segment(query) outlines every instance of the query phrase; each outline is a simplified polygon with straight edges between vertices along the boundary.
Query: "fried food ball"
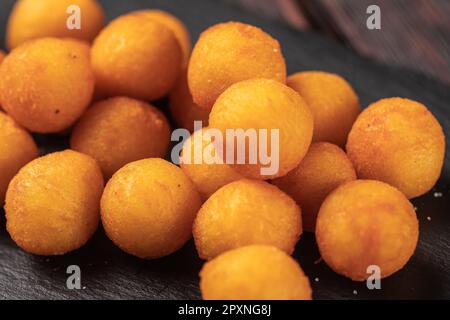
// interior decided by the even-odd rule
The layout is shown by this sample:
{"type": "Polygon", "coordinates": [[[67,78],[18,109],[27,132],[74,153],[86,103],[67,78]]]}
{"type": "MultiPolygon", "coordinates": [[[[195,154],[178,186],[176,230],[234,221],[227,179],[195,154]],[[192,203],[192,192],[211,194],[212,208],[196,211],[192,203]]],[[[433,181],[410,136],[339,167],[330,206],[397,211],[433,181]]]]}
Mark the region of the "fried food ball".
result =
{"type": "Polygon", "coordinates": [[[200,258],[209,260],[228,250],[252,244],[263,244],[275,246],[291,255],[302,232],[302,222],[300,209],[294,200],[274,186],[266,182],[255,180],[242,179],[224,186],[214,193],[203,205],[197,215],[194,225],[193,231],[196,247],[200,258]]]}
{"type": "Polygon", "coordinates": [[[7,223],[7,230],[17,245],[27,252],[39,255],[61,255],[79,248],[89,240],[96,230],[99,222],[99,205],[104,183],[100,169],[94,159],[86,155],[70,150],[54,153],[34,160],[21,169],[17,175],[13,178],[8,188],[5,207],[7,223]]]}
{"type": "Polygon", "coordinates": [[[73,38],[63,38],[63,40],[65,40],[74,45],[77,46],[84,52],[85,56],[89,58],[90,60],[90,54],[91,48],[90,43],[89,43],[85,41],[73,38]]]}
{"type": "Polygon", "coordinates": [[[338,75],[325,72],[312,71],[308,72],[301,72],[291,75],[287,80],[287,85],[294,89],[302,96],[314,115],[314,127],[313,142],[329,142],[344,148],[348,134],[353,124],[360,112],[360,106],[359,99],[352,87],[345,79],[338,75]]]}
{"type": "Polygon", "coordinates": [[[380,269],[382,279],[402,269],[413,254],[417,245],[419,229],[417,217],[413,206],[399,190],[382,182],[371,180],[356,180],[340,186],[328,196],[322,205],[317,219],[316,238],[319,249],[323,259],[334,271],[356,281],[366,280],[371,274],[367,270],[370,265],[377,265],[380,269]]]}
{"type": "Polygon", "coordinates": [[[351,162],[344,151],[337,146],[326,142],[322,142],[312,144],[307,154],[298,167],[283,177],[274,180],[273,183],[293,198],[302,209],[302,218],[304,231],[315,232],[316,219],[321,205],[328,194],[340,185],[356,179],[356,173],[351,162]]]}
{"type": "Polygon", "coordinates": [[[62,38],[69,37],[91,42],[102,29],[104,21],[104,15],[103,10],[97,1],[93,0],[19,0],[16,3],[9,18],[8,23],[6,36],[7,46],[12,49],[29,40],[46,37],[58,37],[62,38]],[[72,16],[80,19],[80,28],[68,28],[68,22],[76,22],[68,19],[72,16]],[[80,10],[79,18],[74,10],[69,10],[72,5],[78,6],[80,10]]]}
{"type": "Polygon", "coordinates": [[[229,251],[206,263],[200,273],[200,288],[203,299],[208,300],[312,300],[312,292],[309,281],[300,266],[295,260],[284,252],[273,246],[259,245],[251,245],[229,251]]]}
{"type": "Polygon", "coordinates": [[[253,79],[234,84],[223,93],[217,100],[210,114],[209,121],[210,127],[220,129],[225,137],[226,150],[224,150],[224,158],[231,157],[227,152],[234,152],[235,159],[233,167],[236,171],[249,178],[264,180],[284,176],[298,165],[305,155],[310,145],[313,132],[313,116],[303,99],[292,89],[274,80],[262,79],[253,79]],[[239,164],[236,158],[239,151],[239,137],[232,137],[227,139],[227,129],[256,131],[257,141],[253,143],[247,138],[246,147],[245,164],[239,164]],[[267,147],[267,155],[278,156],[279,159],[273,159],[273,165],[277,162],[278,166],[277,170],[263,170],[270,168],[260,154],[263,149],[259,145],[267,147]],[[279,132],[279,143],[271,137],[279,132]],[[252,163],[252,156],[258,156],[257,161],[252,163]],[[266,145],[263,135],[268,136],[266,145]]]}
{"type": "Polygon", "coordinates": [[[90,103],[94,87],[94,77],[89,60],[82,46],[78,45],[66,40],[51,38],[44,38],[28,42],[12,51],[0,66],[0,100],[5,111],[12,116],[17,123],[33,132],[46,133],[63,131],[71,126],[82,114],[90,103]]]}
{"type": "Polygon", "coordinates": [[[107,96],[128,96],[143,100],[155,100],[163,97],[173,88],[182,68],[182,52],[179,44],[173,32],[164,25],[140,15],[126,15],[113,20],[96,38],[92,47],[91,58],[99,92],[107,96]]]}
{"type": "Polygon", "coordinates": [[[200,197],[194,185],[180,168],[162,159],[153,158],[130,163],[118,171],[107,184],[101,202],[101,211],[102,223],[109,238],[119,247],[126,252],[141,258],[151,259],[166,256],[181,248],[192,236],[192,225],[196,214],[201,204],[200,197]]]}
{"type": "Polygon", "coordinates": [[[38,156],[38,149],[31,135],[23,129],[18,126],[11,117],[0,111],[0,207],[3,207],[6,191],[10,181],[19,170],[21,168],[26,164],[38,156]]]}
{"type": "Polygon", "coordinates": [[[255,78],[264,78],[273,79],[285,84],[286,78],[286,66],[279,42],[257,27],[238,22],[228,22],[214,25],[202,33],[192,52],[188,70],[188,83],[194,102],[205,109],[210,110],[220,94],[233,84],[245,80],[255,78]]]}
{"type": "Polygon", "coordinates": [[[358,177],[362,179],[373,179],[385,182],[399,189],[410,199],[424,194],[431,190],[439,178],[443,165],[445,153],[445,139],[443,131],[439,123],[423,104],[411,100],[399,98],[382,99],[371,105],[359,116],[350,133],[347,145],[347,152],[355,167],[358,177]]]}
{"type": "Polygon", "coordinates": [[[89,155],[96,159],[102,169],[104,176],[108,179],[118,170],[126,164],[141,159],[155,157],[164,157],[168,149],[170,140],[170,127],[164,114],[154,107],[144,102],[130,98],[122,97],[117,97],[99,102],[90,107],[77,124],[72,133],[70,144],[72,149],[89,155]]]}

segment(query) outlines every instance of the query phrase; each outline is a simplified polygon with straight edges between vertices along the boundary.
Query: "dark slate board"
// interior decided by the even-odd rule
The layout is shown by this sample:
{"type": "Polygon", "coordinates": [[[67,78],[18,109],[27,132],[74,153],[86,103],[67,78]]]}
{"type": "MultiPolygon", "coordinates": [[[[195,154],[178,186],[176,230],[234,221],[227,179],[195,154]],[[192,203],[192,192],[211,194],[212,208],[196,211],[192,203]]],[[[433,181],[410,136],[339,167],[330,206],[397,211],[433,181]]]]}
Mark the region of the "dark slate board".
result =
{"type": "MultiPolygon", "coordinates": [[[[65,256],[48,258],[29,255],[18,249],[9,237],[5,229],[3,214],[0,223],[0,298],[7,299],[176,299],[199,299],[198,273],[203,262],[198,259],[192,241],[176,254],[154,261],[143,261],[123,253],[108,240],[101,229],[84,248],[65,256]],[[80,265],[82,272],[82,290],[67,290],[66,285],[66,268],[71,264],[80,265]]],[[[122,1],[102,0],[109,19],[131,10],[148,7],[165,9],[180,17],[188,26],[195,41],[201,31],[214,23],[231,20],[238,20],[259,26],[280,40],[287,60],[289,72],[311,69],[331,71],[341,74],[353,84],[361,98],[363,106],[383,97],[400,96],[415,99],[427,104],[441,123],[448,137],[450,133],[449,118],[450,88],[423,76],[404,70],[382,66],[360,57],[353,52],[313,33],[300,33],[280,24],[248,15],[219,1],[197,0],[184,1],[150,0],[134,0],[122,1]]],[[[300,262],[311,281],[315,299],[450,299],[450,173],[449,152],[447,147],[446,161],[442,176],[436,188],[428,194],[413,201],[418,210],[420,225],[420,241],[416,252],[406,267],[395,275],[383,280],[381,290],[369,291],[363,283],[356,283],[334,273],[322,262],[314,263],[320,258],[312,235],[303,235],[294,255],[300,262]],[[434,192],[443,193],[442,197],[434,198],[434,192]]],[[[67,141],[65,137],[57,136],[48,137],[38,136],[37,139],[44,152],[64,148],[67,141]]],[[[0,0],[0,42],[4,43],[4,27],[13,0],[0,0]]]]}

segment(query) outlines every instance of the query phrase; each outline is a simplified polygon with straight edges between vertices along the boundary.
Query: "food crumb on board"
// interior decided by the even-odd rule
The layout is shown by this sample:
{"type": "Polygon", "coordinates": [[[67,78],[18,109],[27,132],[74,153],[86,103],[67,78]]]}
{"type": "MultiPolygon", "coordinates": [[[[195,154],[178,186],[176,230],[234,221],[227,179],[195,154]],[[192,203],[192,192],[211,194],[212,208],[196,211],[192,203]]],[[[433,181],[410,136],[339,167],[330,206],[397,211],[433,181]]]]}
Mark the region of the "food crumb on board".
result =
{"type": "Polygon", "coordinates": [[[427,218],[428,221],[431,221],[431,217],[429,215],[427,218]]]}
{"type": "Polygon", "coordinates": [[[315,282],[319,282],[319,278],[317,276],[314,280],[315,282]]]}
{"type": "Polygon", "coordinates": [[[434,194],[433,194],[435,198],[439,198],[443,196],[444,195],[440,192],[434,192],[434,194]]]}
{"type": "Polygon", "coordinates": [[[357,290],[353,290],[353,294],[356,295],[358,294],[357,290]]]}

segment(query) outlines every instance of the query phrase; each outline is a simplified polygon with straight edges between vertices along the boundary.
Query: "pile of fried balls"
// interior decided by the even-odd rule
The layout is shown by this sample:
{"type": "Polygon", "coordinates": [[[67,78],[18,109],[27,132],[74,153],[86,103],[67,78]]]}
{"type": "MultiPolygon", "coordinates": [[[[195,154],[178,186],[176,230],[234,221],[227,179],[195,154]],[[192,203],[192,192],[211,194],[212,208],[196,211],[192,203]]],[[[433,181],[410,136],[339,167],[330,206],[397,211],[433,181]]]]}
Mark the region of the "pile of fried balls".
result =
{"type": "Polygon", "coordinates": [[[143,10],[122,15],[105,26],[103,10],[95,0],[18,0],[10,16],[6,36],[9,53],[0,52],[0,138],[0,202],[4,203],[8,232],[17,245],[27,252],[38,255],[61,255],[82,247],[95,232],[100,220],[108,237],[125,252],[144,259],[155,259],[174,253],[193,237],[200,258],[207,260],[200,273],[200,287],[203,299],[312,299],[310,282],[292,255],[303,231],[314,232],[322,259],[335,272],[356,281],[366,281],[368,265],[378,265],[384,278],[403,268],[415,251],[419,235],[417,213],[409,200],[429,192],[440,177],[445,153],[445,138],[440,124],[423,103],[397,97],[378,100],[361,112],[358,96],[350,84],[339,75],[316,71],[303,71],[287,76],[285,60],[279,42],[261,29],[241,22],[218,23],[204,31],[192,50],[188,30],[178,18],[159,10],[143,10]],[[202,120],[205,127],[195,132],[183,146],[182,154],[195,147],[215,148],[205,129],[279,129],[279,171],[271,176],[261,175],[262,162],[247,164],[212,164],[184,161],[178,166],[164,159],[169,151],[172,128],[166,115],[150,102],[169,96],[170,113],[177,125],[192,131],[194,120],[202,120]],[[41,156],[30,133],[70,135],[70,149],[41,156]],[[69,30],[66,25],[68,5],[77,4],[82,12],[81,29],[69,30]]]}

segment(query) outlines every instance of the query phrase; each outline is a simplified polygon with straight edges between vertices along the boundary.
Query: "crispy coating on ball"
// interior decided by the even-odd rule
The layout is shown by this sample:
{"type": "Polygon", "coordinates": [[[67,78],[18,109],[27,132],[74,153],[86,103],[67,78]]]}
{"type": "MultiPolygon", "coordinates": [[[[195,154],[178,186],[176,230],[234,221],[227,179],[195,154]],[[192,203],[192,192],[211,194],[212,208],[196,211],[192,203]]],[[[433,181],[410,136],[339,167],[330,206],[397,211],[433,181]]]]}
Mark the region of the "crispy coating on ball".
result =
{"type": "Polygon", "coordinates": [[[20,0],[16,2],[8,21],[6,39],[7,37],[7,46],[12,49],[29,40],[46,37],[58,37],[62,38],[69,37],[91,42],[102,29],[104,20],[104,15],[103,10],[96,0],[20,0]],[[74,10],[68,11],[69,7],[76,4],[80,9],[80,28],[68,29],[67,24],[70,15],[74,14],[74,10]]]}
{"type": "Polygon", "coordinates": [[[109,238],[124,251],[141,258],[151,259],[166,256],[181,248],[192,237],[192,225],[196,214],[201,204],[200,197],[194,185],[180,168],[164,160],[155,158],[142,160],[128,164],[117,172],[107,184],[101,202],[102,223],[109,238]]]}
{"type": "Polygon", "coordinates": [[[70,150],[54,153],[34,160],[21,169],[17,175],[13,178],[8,188],[5,207],[7,223],[7,230],[17,245],[27,252],[40,255],[60,255],[77,249],[84,245],[94,233],[98,226],[100,198],[103,190],[103,179],[100,169],[94,159],[86,155],[70,150]]]}
{"type": "Polygon", "coordinates": [[[249,178],[264,180],[284,176],[298,165],[305,155],[310,145],[313,131],[313,116],[303,99],[292,89],[274,80],[262,79],[252,79],[235,84],[226,90],[217,100],[210,114],[209,123],[211,128],[218,128],[223,132],[225,143],[227,147],[224,153],[226,158],[228,152],[233,152],[233,142],[235,157],[237,156],[238,144],[238,138],[232,139],[226,139],[226,129],[257,130],[258,142],[252,145],[247,141],[245,164],[238,164],[237,160],[233,166],[236,171],[249,178]],[[279,169],[275,172],[262,172],[261,169],[269,167],[259,155],[259,143],[264,143],[263,132],[259,129],[265,129],[268,137],[267,149],[269,155],[279,154],[279,169]],[[271,147],[271,135],[277,132],[279,133],[279,143],[275,145],[275,151],[271,147]],[[251,155],[257,150],[258,160],[255,164],[251,164],[251,155]]]}
{"type": "Polygon", "coordinates": [[[370,106],[359,116],[350,133],[347,145],[347,152],[355,167],[358,177],[362,179],[373,179],[385,182],[399,189],[410,199],[422,195],[431,190],[439,178],[443,165],[445,153],[445,137],[442,129],[438,121],[428,110],[424,105],[411,100],[399,98],[390,98],[378,101],[370,106]]]}
{"type": "Polygon", "coordinates": [[[340,185],[356,179],[356,173],[351,162],[344,151],[337,146],[326,142],[322,142],[312,144],[308,152],[298,167],[283,177],[274,180],[273,183],[293,198],[302,209],[302,218],[304,231],[315,232],[316,219],[321,205],[328,194],[340,185]]]}
{"type": "Polygon", "coordinates": [[[329,142],[344,148],[349,133],[353,124],[360,112],[360,106],[359,99],[352,87],[345,79],[338,75],[330,73],[314,71],[308,72],[301,72],[291,75],[287,80],[287,85],[297,91],[302,97],[310,108],[314,116],[314,127],[313,142],[329,142]]]}
{"type": "Polygon", "coordinates": [[[301,212],[294,200],[274,186],[262,181],[243,179],[229,184],[221,188],[206,201],[198,213],[195,221],[193,231],[196,247],[200,258],[209,260],[226,251],[247,245],[256,244],[273,245],[290,254],[294,251],[295,245],[299,239],[302,232],[301,212]]]}
{"type": "Polygon", "coordinates": [[[71,148],[91,156],[98,161],[106,179],[110,178],[114,173],[126,164],[141,159],[155,157],[164,157],[168,149],[170,138],[170,127],[164,114],[154,107],[144,102],[130,98],[122,97],[116,97],[96,103],[85,113],[72,132],[71,141],[71,148]]]}
{"type": "Polygon", "coordinates": [[[273,79],[285,84],[286,78],[286,66],[279,42],[259,28],[239,22],[228,22],[214,25],[202,33],[192,52],[188,70],[188,83],[195,103],[209,111],[220,94],[233,84],[245,80],[255,78],[264,78],[273,79]]]}
{"type": "Polygon", "coordinates": [[[402,269],[413,254],[417,245],[419,229],[417,217],[413,206],[400,191],[382,182],[371,180],[358,180],[350,182],[339,187],[328,196],[322,205],[317,219],[316,238],[319,249],[323,259],[334,271],[356,281],[366,280],[371,274],[367,270],[368,266],[375,265],[380,268],[382,279],[402,269]]]}
{"type": "Polygon", "coordinates": [[[257,245],[251,245],[225,252],[216,258],[206,263],[200,273],[200,288],[203,299],[208,300],[312,300],[312,292],[309,281],[298,263],[291,257],[284,252],[273,246],[257,245]]]}
{"type": "Polygon", "coordinates": [[[3,108],[22,126],[33,132],[47,133],[63,131],[68,128],[78,119],[88,106],[92,97],[94,86],[94,77],[89,60],[82,46],[73,43],[65,40],[53,38],[44,38],[28,42],[12,51],[5,59],[0,67],[0,98],[3,108]]]}
{"type": "Polygon", "coordinates": [[[181,71],[182,59],[182,52],[179,44],[173,32],[163,24],[139,15],[126,15],[113,20],[96,38],[92,47],[91,58],[99,92],[106,96],[127,96],[143,100],[155,100],[167,95],[174,85],[181,71]]]}

